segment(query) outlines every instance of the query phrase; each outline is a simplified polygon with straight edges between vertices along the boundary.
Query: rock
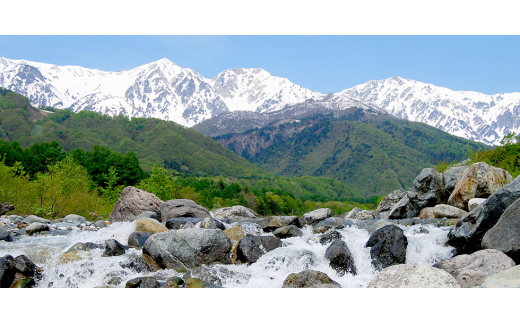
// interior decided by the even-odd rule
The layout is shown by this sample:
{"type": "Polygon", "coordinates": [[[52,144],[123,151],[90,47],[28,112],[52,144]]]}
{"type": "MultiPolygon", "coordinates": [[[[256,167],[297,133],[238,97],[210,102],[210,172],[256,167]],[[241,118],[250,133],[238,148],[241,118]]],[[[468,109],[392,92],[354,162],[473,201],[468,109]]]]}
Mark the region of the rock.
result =
{"type": "Polygon", "coordinates": [[[404,264],[406,261],[406,249],[408,244],[408,240],[404,234],[402,229],[394,225],[387,225],[375,231],[370,237],[365,246],[366,247],[371,247],[370,252],[372,260],[372,264],[375,270],[380,270],[396,264],[404,264]]]}
{"type": "Polygon", "coordinates": [[[58,260],[57,258],[57,263],[60,264],[64,264],[71,263],[77,261],[82,260],[81,256],[79,254],[78,256],[78,251],[70,251],[72,252],[67,252],[59,256],[58,260]]]}
{"type": "Polygon", "coordinates": [[[10,242],[14,240],[12,238],[8,231],[4,227],[0,227],[0,241],[5,241],[10,242]]]}
{"type": "Polygon", "coordinates": [[[369,220],[373,220],[375,219],[373,211],[366,210],[362,210],[356,214],[354,219],[357,220],[364,221],[369,220]]]}
{"type": "Polygon", "coordinates": [[[188,199],[175,199],[173,200],[166,201],[160,205],[160,210],[161,214],[162,222],[165,222],[172,218],[186,217],[199,218],[211,217],[209,211],[205,208],[197,204],[193,201],[188,199]]]}
{"type": "Polygon", "coordinates": [[[478,251],[470,255],[460,255],[433,265],[435,267],[444,270],[452,275],[463,288],[468,288],[480,286],[485,278],[493,274],[506,270],[515,266],[515,262],[501,251],[490,249],[478,251]]]}
{"type": "Polygon", "coordinates": [[[425,265],[415,266],[404,264],[390,266],[384,269],[369,283],[368,288],[460,288],[460,286],[453,276],[444,270],[425,265]]]}
{"type": "Polygon", "coordinates": [[[268,216],[270,217],[265,217],[259,220],[257,223],[264,231],[269,232],[274,231],[275,229],[289,225],[294,225],[301,229],[301,224],[297,216],[268,216]]]}
{"type": "Polygon", "coordinates": [[[143,190],[138,189],[132,186],[127,186],[122,191],[119,198],[116,202],[112,211],[109,216],[109,220],[111,223],[125,221],[131,221],[135,220],[135,217],[139,215],[144,211],[152,211],[160,215],[160,210],[159,206],[164,202],[156,196],[143,190]]]}
{"type": "Polygon", "coordinates": [[[423,208],[420,212],[419,218],[422,219],[435,218],[434,209],[434,207],[425,207],[427,208],[423,208]]]}
{"type": "Polygon", "coordinates": [[[140,213],[135,219],[136,220],[143,218],[149,218],[157,220],[159,220],[159,218],[156,212],[150,211],[144,211],[140,213]]]}
{"type": "Polygon", "coordinates": [[[509,184],[500,189],[488,198],[479,206],[473,210],[464,218],[459,220],[455,226],[449,231],[447,244],[456,248],[457,254],[472,253],[480,249],[482,240],[486,232],[494,226],[507,208],[516,200],[520,197],[520,177],[518,177],[509,184]]]}
{"type": "Polygon", "coordinates": [[[168,281],[160,288],[179,288],[179,285],[176,283],[172,281],[168,281]]]}
{"type": "Polygon", "coordinates": [[[75,227],[75,225],[71,223],[65,222],[59,222],[61,223],[56,223],[55,226],[57,230],[72,230],[73,227],[75,227]]]}
{"type": "Polygon", "coordinates": [[[473,198],[468,201],[468,207],[469,211],[471,211],[484,202],[487,199],[481,198],[473,198]]]}
{"type": "Polygon", "coordinates": [[[8,288],[10,287],[15,276],[16,271],[10,266],[9,262],[4,258],[6,257],[0,257],[0,288],[8,288]]]}
{"type": "Polygon", "coordinates": [[[473,198],[487,198],[513,180],[512,176],[505,170],[491,166],[483,162],[479,162],[472,165],[464,171],[448,200],[447,204],[466,210],[469,210],[468,205],[469,200],[473,198]]]}
{"type": "Polygon", "coordinates": [[[389,213],[400,200],[407,195],[407,191],[402,189],[398,189],[393,191],[383,198],[379,204],[374,214],[374,216],[380,219],[388,219],[389,213]]]}
{"type": "Polygon", "coordinates": [[[168,229],[173,230],[192,228],[198,223],[202,221],[204,219],[202,218],[189,218],[182,217],[178,218],[173,218],[166,221],[165,225],[168,229]]]}
{"type": "Polygon", "coordinates": [[[323,220],[332,216],[332,211],[328,208],[321,208],[304,214],[300,220],[301,225],[314,225],[322,221],[323,220]]]}
{"type": "Polygon", "coordinates": [[[14,224],[16,224],[20,223],[24,221],[24,218],[20,216],[16,215],[11,215],[7,216],[7,219],[14,224]]]}
{"type": "Polygon", "coordinates": [[[35,222],[26,227],[26,232],[28,235],[32,235],[35,233],[46,231],[50,231],[49,225],[37,222],[35,222]]]}
{"type": "Polygon", "coordinates": [[[224,232],[228,238],[232,241],[238,241],[242,238],[248,233],[246,230],[239,226],[234,226],[225,230],[224,231],[224,232]]]}
{"type": "Polygon", "coordinates": [[[154,219],[150,218],[142,218],[135,221],[136,229],[136,231],[144,231],[149,232],[152,234],[169,231],[169,229],[164,225],[158,221],[154,219]]]}
{"type": "Polygon", "coordinates": [[[23,255],[18,255],[20,256],[15,257],[13,262],[12,265],[16,271],[20,273],[24,276],[28,278],[34,278],[37,273],[39,269],[27,256],[23,255]]]}
{"type": "Polygon", "coordinates": [[[218,286],[208,283],[204,282],[201,280],[197,278],[191,278],[187,280],[186,279],[184,286],[184,288],[217,288],[218,286]]]}
{"type": "Polygon", "coordinates": [[[350,227],[352,224],[346,220],[342,218],[335,217],[331,217],[324,220],[315,225],[314,229],[313,230],[314,233],[324,233],[328,230],[333,229],[340,229],[346,227],[350,227]]]}
{"type": "Polygon", "coordinates": [[[418,216],[421,210],[426,207],[432,207],[439,203],[443,203],[446,194],[443,187],[442,175],[432,168],[427,168],[422,170],[420,174],[415,179],[410,189],[407,194],[410,202],[407,208],[406,217],[409,218],[418,216]]]}
{"type": "Polygon", "coordinates": [[[355,208],[350,211],[351,212],[346,212],[340,215],[342,216],[339,217],[347,219],[345,218],[347,218],[351,219],[355,217],[355,215],[359,212],[363,210],[355,206],[355,208]]]}
{"type": "Polygon", "coordinates": [[[481,287],[490,288],[520,288],[520,264],[511,268],[498,273],[492,275],[486,278],[481,285],[481,287]]]}
{"type": "Polygon", "coordinates": [[[88,251],[92,250],[91,246],[81,242],[77,242],[66,251],[66,253],[68,253],[72,251],[88,251]]]}
{"type": "Polygon", "coordinates": [[[451,193],[454,189],[457,183],[461,176],[468,167],[466,166],[459,166],[457,167],[452,167],[447,170],[443,173],[443,180],[444,188],[447,192],[451,193]]]}
{"type": "Polygon", "coordinates": [[[395,220],[394,222],[387,220],[379,220],[366,227],[366,229],[369,234],[372,234],[377,230],[385,226],[386,225],[395,225],[395,220]]]}
{"type": "Polygon", "coordinates": [[[207,217],[202,220],[200,227],[204,229],[217,229],[224,230],[226,229],[224,224],[221,222],[211,217],[207,217]]]}
{"type": "Polygon", "coordinates": [[[114,239],[110,239],[105,241],[105,251],[103,255],[108,256],[117,256],[125,254],[126,250],[126,248],[116,240],[114,239]]]}
{"type": "Polygon", "coordinates": [[[392,209],[385,214],[389,215],[386,217],[378,216],[378,218],[383,219],[399,219],[406,218],[408,215],[407,211],[409,207],[410,203],[410,199],[409,199],[408,195],[406,195],[397,203],[396,203],[392,209]]]}
{"type": "Polygon", "coordinates": [[[240,240],[237,249],[237,255],[239,260],[245,263],[253,263],[257,261],[260,257],[266,253],[282,246],[283,245],[282,241],[272,236],[255,236],[248,234],[240,240]]]}
{"type": "Polygon", "coordinates": [[[212,217],[216,218],[235,219],[233,220],[248,218],[259,218],[258,214],[253,210],[244,206],[236,205],[236,206],[221,208],[211,211],[210,213],[212,217]]]}
{"type": "Polygon", "coordinates": [[[126,288],[156,288],[160,286],[154,277],[137,277],[126,282],[125,287],[126,288]]]}
{"type": "Polygon", "coordinates": [[[325,245],[333,241],[338,240],[342,240],[343,238],[340,232],[339,232],[335,230],[330,230],[323,234],[319,239],[320,244],[325,245]]]}
{"type": "Polygon", "coordinates": [[[292,273],[285,279],[283,283],[282,288],[308,288],[313,287],[318,285],[329,284],[335,285],[341,287],[338,283],[333,280],[324,273],[318,271],[312,270],[306,270],[296,274],[292,273]]]}
{"type": "Polygon", "coordinates": [[[188,281],[189,279],[196,278],[200,279],[203,283],[207,284],[208,283],[214,285],[218,287],[222,287],[222,283],[219,277],[219,273],[216,269],[203,265],[202,266],[192,269],[185,273],[182,278],[184,281],[188,281]]]}
{"type": "Polygon", "coordinates": [[[154,272],[162,269],[153,259],[153,258],[146,254],[142,254],[141,257],[142,259],[146,264],[150,272],[154,272]]]}
{"type": "Polygon", "coordinates": [[[33,278],[27,277],[17,272],[10,287],[13,288],[31,288],[35,286],[35,281],[33,278]]]}
{"type": "Polygon", "coordinates": [[[37,223],[48,224],[52,224],[52,221],[47,219],[42,218],[34,215],[30,215],[24,218],[24,222],[27,224],[37,223]]]}
{"type": "MultiPolygon", "coordinates": [[[[123,257],[120,259],[122,259],[119,263],[122,268],[127,268],[135,272],[141,273],[151,271],[149,266],[147,262],[141,257],[137,255],[133,254],[129,254],[127,257],[123,257]]],[[[121,282],[119,280],[118,284],[121,282]]],[[[123,274],[124,276],[124,271],[123,274]]]]}
{"type": "Polygon", "coordinates": [[[84,223],[88,222],[84,217],[79,215],[74,214],[70,214],[63,218],[64,223],[65,222],[71,222],[71,223],[75,222],[84,223]]]}
{"type": "Polygon", "coordinates": [[[481,246],[485,249],[494,249],[499,250],[511,257],[516,263],[520,263],[520,199],[518,199],[508,207],[500,217],[497,223],[489,230],[485,234],[482,240],[481,246]]]}
{"type": "Polygon", "coordinates": [[[222,230],[214,229],[191,228],[154,234],[147,240],[143,248],[143,253],[151,256],[158,265],[162,268],[174,269],[178,271],[186,271],[190,268],[204,264],[209,264],[216,261],[224,263],[229,263],[228,255],[232,246],[231,242],[222,230]]]}
{"type": "Polygon", "coordinates": [[[127,245],[130,247],[136,248],[137,249],[141,249],[144,245],[146,241],[151,235],[151,233],[146,231],[137,231],[132,233],[131,233],[128,239],[127,245]]]}
{"type": "Polygon", "coordinates": [[[284,239],[286,238],[302,236],[304,234],[303,233],[299,228],[294,225],[288,225],[290,226],[286,226],[276,229],[273,233],[274,236],[280,239],[284,239]]]}
{"type": "Polygon", "coordinates": [[[433,211],[435,218],[452,218],[459,219],[465,217],[469,213],[465,211],[450,205],[444,204],[437,204],[433,209],[433,211]]]}
{"type": "Polygon", "coordinates": [[[6,214],[6,213],[15,209],[15,207],[9,203],[5,202],[5,203],[0,204],[0,216],[6,214]]]}
{"type": "Polygon", "coordinates": [[[105,228],[106,226],[106,224],[105,220],[101,220],[97,221],[94,223],[97,228],[105,228]]]}
{"type": "Polygon", "coordinates": [[[335,240],[327,249],[325,254],[325,258],[329,260],[330,266],[338,272],[342,276],[346,273],[350,273],[353,275],[357,274],[353,256],[352,255],[345,242],[341,240],[335,240]]]}

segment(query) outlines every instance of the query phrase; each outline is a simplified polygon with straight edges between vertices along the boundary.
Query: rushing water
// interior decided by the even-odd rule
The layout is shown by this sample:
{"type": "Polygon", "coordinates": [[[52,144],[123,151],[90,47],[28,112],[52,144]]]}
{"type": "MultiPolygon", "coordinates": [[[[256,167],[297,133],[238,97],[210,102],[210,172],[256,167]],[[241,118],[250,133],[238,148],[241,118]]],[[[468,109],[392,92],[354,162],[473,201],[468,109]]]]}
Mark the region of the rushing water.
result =
{"type": "MultiPolygon", "coordinates": [[[[112,257],[102,257],[104,249],[94,249],[87,252],[79,251],[76,255],[82,259],[67,263],[60,255],[77,242],[92,242],[101,244],[108,239],[114,239],[126,245],[128,237],[135,229],[135,224],[130,222],[121,222],[93,232],[85,231],[73,231],[66,235],[54,236],[25,237],[14,242],[0,241],[0,255],[9,254],[13,256],[24,254],[44,269],[43,279],[37,283],[37,287],[124,287],[127,280],[142,276],[153,276],[160,280],[176,275],[182,277],[183,273],[179,273],[174,270],[163,270],[152,273],[135,271],[127,266],[132,260],[141,255],[142,251],[130,248],[125,255],[112,257]]],[[[367,231],[353,226],[339,230],[353,256],[358,275],[346,274],[341,276],[329,266],[328,262],[324,257],[328,245],[321,245],[318,241],[319,235],[313,234],[310,225],[302,228],[303,236],[283,239],[283,246],[263,255],[257,262],[250,265],[225,265],[219,264],[208,266],[207,269],[220,279],[223,287],[241,288],[246,287],[281,287],[286,277],[290,274],[309,269],[317,270],[325,273],[344,287],[366,287],[377,274],[371,266],[370,249],[364,247],[370,235],[367,231]]],[[[426,264],[431,265],[451,257],[452,248],[442,246],[449,228],[438,228],[431,225],[415,225],[410,227],[401,226],[408,240],[406,263],[411,265],[426,264]]]]}

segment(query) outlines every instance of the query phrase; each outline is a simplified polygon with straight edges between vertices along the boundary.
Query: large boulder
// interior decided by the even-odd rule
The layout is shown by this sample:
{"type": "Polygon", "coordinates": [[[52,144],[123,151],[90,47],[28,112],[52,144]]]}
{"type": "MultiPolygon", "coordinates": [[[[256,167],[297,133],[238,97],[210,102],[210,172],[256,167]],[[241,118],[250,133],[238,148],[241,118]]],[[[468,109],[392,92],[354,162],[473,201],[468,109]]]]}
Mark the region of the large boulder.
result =
{"type": "Polygon", "coordinates": [[[518,177],[509,184],[500,189],[488,198],[479,206],[473,210],[464,218],[459,220],[456,225],[452,228],[448,234],[448,238],[447,243],[451,246],[455,247],[458,254],[468,253],[472,253],[481,249],[481,243],[485,233],[493,227],[507,208],[520,197],[520,177],[518,177]]]}
{"type": "Polygon", "coordinates": [[[487,249],[496,249],[502,251],[514,260],[518,265],[520,262],[520,199],[518,199],[508,207],[500,217],[497,223],[489,230],[485,234],[482,240],[481,247],[487,249]]]}
{"type": "Polygon", "coordinates": [[[459,284],[454,277],[444,270],[425,265],[414,266],[405,264],[399,264],[384,269],[369,283],[368,288],[460,288],[459,284]]]}
{"type": "Polygon", "coordinates": [[[282,227],[275,230],[273,233],[274,236],[280,239],[284,239],[286,238],[302,236],[303,234],[302,230],[301,230],[297,227],[294,225],[290,225],[288,226],[282,227]]]}
{"type": "Polygon", "coordinates": [[[209,211],[204,207],[199,205],[193,201],[188,199],[175,199],[166,201],[160,205],[161,221],[164,222],[172,218],[187,217],[197,218],[201,218],[210,217],[209,211]]]}
{"type": "Polygon", "coordinates": [[[16,273],[15,269],[11,266],[8,260],[3,257],[0,257],[0,288],[6,288],[10,287],[16,273]]]}
{"type": "Polygon", "coordinates": [[[328,248],[326,249],[325,258],[329,260],[330,266],[338,272],[338,274],[342,276],[346,273],[350,273],[353,275],[357,275],[354,259],[348,247],[344,241],[340,240],[334,240],[328,248]]]}
{"type": "Polygon", "coordinates": [[[239,260],[245,263],[253,263],[257,261],[260,257],[266,253],[282,246],[283,245],[282,241],[277,238],[273,236],[255,236],[248,234],[239,241],[237,249],[237,255],[239,260]]]}
{"type": "Polygon", "coordinates": [[[407,191],[402,189],[398,189],[393,191],[383,198],[379,204],[374,214],[378,219],[388,219],[390,214],[389,213],[400,200],[407,195],[407,191]]]}
{"type": "Polygon", "coordinates": [[[511,268],[495,274],[491,275],[485,279],[481,285],[481,287],[490,288],[520,288],[520,264],[511,268]]]}
{"type": "Polygon", "coordinates": [[[329,230],[332,229],[341,229],[343,228],[352,226],[352,223],[342,218],[336,217],[330,217],[320,222],[314,226],[313,231],[315,233],[324,233],[329,230]]]}
{"type": "Polygon", "coordinates": [[[506,170],[488,165],[484,162],[480,162],[472,165],[464,171],[449,198],[447,204],[469,211],[468,204],[469,200],[473,198],[487,198],[513,180],[512,176],[506,170]]]}
{"type": "Polygon", "coordinates": [[[127,186],[122,191],[119,198],[116,202],[112,211],[109,216],[110,223],[126,221],[134,221],[136,217],[144,211],[152,211],[160,215],[160,210],[159,206],[164,202],[153,194],[140,189],[138,189],[132,186],[127,186]]]}
{"type": "Polygon", "coordinates": [[[468,212],[450,205],[444,204],[439,204],[433,207],[433,211],[435,218],[452,218],[459,219],[464,217],[467,216],[468,212]]]}
{"type": "Polygon", "coordinates": [[[216,209],[210,212],[211,216],[216,218],[220,218],[236,220],[247,218],[258,218],[258,214],[253,210],[249,208],[239,205],[234,206],[216,209]]]}
{"type": "Polygon", "coordinates": [[[190,268],[198,266],[202,264],[209,264],[216,261],[224,263],[229,263],[228,255],[231,250],[232,245],[229,239],[222,230],[216,229],[210,229],[190,228],[154,234],[147,240],[143,248],[143,253],[151,256],[156,263],[163,268],[174,269],[178,271],[186,271],[190,268]]]}
{"type": "Polygon", "coordinates": [[[269,232],[288,225],[294,225],[301,229],[301,224],[297,216],[268,216],[270,217],[265,217],[257,221],[257,224],[265,231],[269,232]]]}
{"type": "Polygon", "coordinates": [[[379,219],[384,219],[382,220],[391,219],[402,219],[408,217],[408,210],[410,206],[410,200],[407,193],[401,200],[400,200],[395,204],[391,210],[384,213],[379,214],[377,217],[379,219]]]}
{"type": "Polygon", "coordinates": [[[150,218],[140,218],[134,222],[136,226],[136,231],[144,231],[148,232],[152,234],[168,231],[170,230],[164,225],[158,221],[154,219],[150,218]]]}
{"type": "Polygon", "coordinates": [[[372,259],[371,263],[376,270],[380,270],[398,264],[404,264],[406,261],[406,250],[408,243],[408,241],[402,229],[395,225],[386,225],[375,231],[370,237],[365,246],[366,247],[371,247],[370,253],[372,259]]]}
{"type": "Polygon", "coordinates": [[[15,207],[9,203],[5,202],[5,203],[0,204],[0,216],[6,214],[6,213],[15,209],[15,207]]]}
{"type": "Polygon", "coordinates": [[[282,288],[311,288],[317,286],[324,287],[326,286],[322,286],[332,284],[340,287],[340,285],[324,273],[318,271],[312,270],[306,270],[296,274],[294,273],[290,274],[283,282],[282,288]]]}
{"type": "Polygon", "coordinates": [[[505,270],[511,268],[515,265],[514,261],[502,252],[492,249],[488,249],[478,251],[470,255],[459,255],[447,260],[441,262],[434,265],[434,267],[445,270],[453,276],[462,287],[467,288],[480,286],[485,278],[491,275],[505,270]]]}
{"type": "Polygon", "coordinates": [[[300,223],[303,225],[314,225],[322,221],[323,220],[332,216],[332,211],[328,208],[321,208],[304,214],[300,219],[300,223]]]}
{"type": "Polygon", "coordinates": [[[465,166],[459,166],[457,167],[452,167],[447,170],[443,173],[443,179],[444,189],[451,194],[451,193],[454,189],[459,179],[467,168],[469,167],[465,166]]]}
{"type": "Polygon", "coordinates": [[[410,218],[418,216],[421,210],[426,207],[432,207],[437,204],[442,203],[445,195],[445,192],[443,188],[443,184],[442,175],[432,168],[427,168],[422,170],[420,174],[415,179],[407,195],[410,201],[407,209],[407,213],[406,217],[410,218]]]}
{"type": "Polygon", "coordinates": [[[166,221],[165,225],[168,229],[173,230],[192,228],[197,224],[203,220],[203,218],[195,218],[181,217],[179,218],[172,218],[166,221]]]}

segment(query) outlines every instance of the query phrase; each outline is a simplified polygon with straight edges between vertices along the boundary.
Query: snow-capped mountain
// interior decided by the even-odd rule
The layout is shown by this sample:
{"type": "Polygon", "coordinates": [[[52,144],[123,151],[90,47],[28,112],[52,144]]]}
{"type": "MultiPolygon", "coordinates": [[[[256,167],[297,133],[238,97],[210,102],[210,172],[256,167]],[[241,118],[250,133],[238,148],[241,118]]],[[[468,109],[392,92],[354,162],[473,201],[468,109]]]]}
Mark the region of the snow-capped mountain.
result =
{"type": "Polygon", "coordinates": [[[299,103],[318,96],[321,94],[302,87],[290,82],[288,79],[274,76],[260,68],[251,69],[247,68],[232,68],[220,73],[212,79],[212,84],[216,92],[221,96],[228,107],[232,111],[272,112],[282,109],[285,105],[299,103]]]}
{"type": "Polygon", "coordinates": [[[394,77],[379,81],[371,81],[340,92],[342,93],[352,95],[377,105],[391,114],[397,117],[409,120],[422,122],[435,127],[451,134],[492,145],[498,145],[503,137],[510,132],[520,133],[520,93],[504,93],[492,95],[486,95],[481,93],[468,91],[454,91],[449,89],[399,77],[394,77]]]}

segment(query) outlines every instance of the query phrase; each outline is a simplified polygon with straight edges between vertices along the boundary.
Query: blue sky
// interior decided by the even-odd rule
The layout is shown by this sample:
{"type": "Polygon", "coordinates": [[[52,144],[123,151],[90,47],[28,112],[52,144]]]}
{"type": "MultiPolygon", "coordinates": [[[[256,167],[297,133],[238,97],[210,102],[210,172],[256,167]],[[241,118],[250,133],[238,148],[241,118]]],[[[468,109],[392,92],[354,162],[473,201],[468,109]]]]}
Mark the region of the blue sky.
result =
{"type": "Polygon", "coordinates": [[[165,57],[183,67],[194,69],[207,78],[211,78],[223,70],[234,67],[262,68],[274,75],[287,78],[297,84],[322,93],[337,92],[367,81],[399,76],[456,90],[469,90],[490,94],[520,91],[520,36],[0,36],[0,56],[12,59],[23,59],[60,65],[75,65],[109,71],[127,70],[165,57]]]}

